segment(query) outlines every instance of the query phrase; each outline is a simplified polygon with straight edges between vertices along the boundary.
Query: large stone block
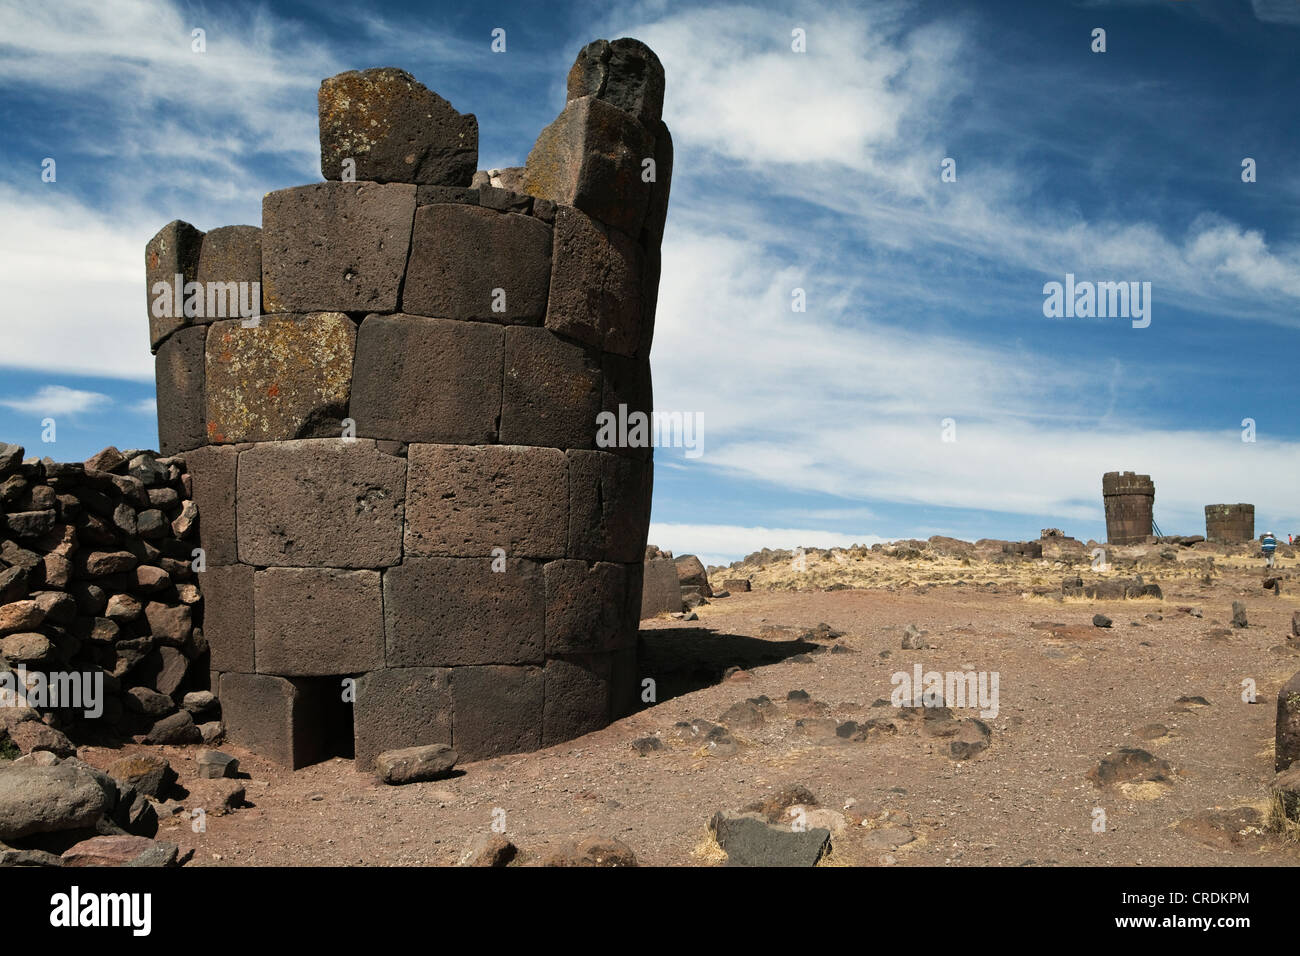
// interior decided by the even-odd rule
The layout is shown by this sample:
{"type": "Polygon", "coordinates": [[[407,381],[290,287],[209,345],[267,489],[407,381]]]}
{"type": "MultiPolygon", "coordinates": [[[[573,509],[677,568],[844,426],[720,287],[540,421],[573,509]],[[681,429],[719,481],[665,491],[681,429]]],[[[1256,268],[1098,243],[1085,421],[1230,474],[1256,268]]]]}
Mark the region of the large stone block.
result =
{"type": "Polygon", "coordinates": [[[566,658],[553,658],[547,661],[544,671],[544,700],[542,746],[547,747],[601,729],[609,722],[611,709],[610,676],[611,666],[610,655],[583,655],[566,658]]]}
{"type": "Polygon", "coordinates": [[[468,186],[478,165],[478,124],[475,115],[458,113],[447,100],[425,87],[407,72],[392,67],[343,72],[322,82],[318,94],[322,176],[329,180],[342,179],[345,159],[354,159],[353,179],[450,186],[468,186]]]}
{"type": "Polygon", "coordinates": [[[255,327],[245,327],[240,319],[214,322],[207,340],[207,440],[214,444],[341,436],[348,406],[357,332],[356,325],[340,312],[325,312],[300,315],[264,316],[255,327]]]}
{"type": "Polygon", "coordinates": [[[589,563],[581,560],[564,559],[549,562],[545,565],[546,617],[546,652],[548,656],[605,652],[616,649],[627,637],[622,625],[626,606],[626,572],[623,566],[606,562],[589,563]]]}
{"type": "Polygon", "coordinates": [[[656,54],[641,41],[631,38],[620,38],[613,41],[597,40],[588,44],[581,50],[569,72],[567,80],[567,99],[571,101],[586,96],[594,96],[634,116],[648,128],[652,128],[662,115],[665,81],[663,68],[656,54]]]}
{"type": "Polygon", "coordinates": [[[654,617],[661,613],[680,613],[683,608],[680,580],[674,560],[669,557],[647,558],[644,565],[640,618],[645,619],[654,617]]]}
{"type": "Polygon", "coordinates": [[[442,203],[419,207],[415,213],[410,264],[402,294],[402,311],[415,314],[453,319],[486,321],[504,324],[540,324],[546,310],[551,268],[551,227],[535,218],[459,203],[442,203]]]}
{"type": "Polygon", "coordinates": [[[415,185],[395,184],[326,182],[271,192],[263,198],[262,302],[267,313],[300,313],[320,311],[369,312],[395,312],[410,245],[411,226],[415,208],[415,185]]]}
{"type": "Polygon", "coordinates": [[[222,673],[219,696],[222,706],[222,718],[228,739],[291,769],[296,769],[324,758],[325,735],[322,728],[324,709],[319,684],[267,675],[222,673]]]}
{"type": "Polygon", "coordinates": [[[651,370],[648,358],[631,358],[607,353],[602,356],[602,400],[595,447],[618,455],[645,460],[652,458],[653,392],[651,370]],[[645,426],[639,433],[636,426],[639,421],[645,421],[645,426]]]}
{"type": "Polygon", "coordinates": [[[505,444],[549,446],[560,448],[592,448],[595,439],[596,421],[602,397],[599,357],[580,345],[562,339],[548,329],[515,327],[505,329],[505,369],[500,426],[500,441],[505,444]]]}
{"type": "Polygon", "coordinates": [[[190,323],[183,312],[183,298],[186,285],[196,281],[199,258],[204,233],[188,223],[176,219],[162,228],[145,246],[147,306],[149,316],[151,349],[156,352],[159,346],[170,334],[190,323]],[[177,274],[181,276],[182,302],[176,303],[175,287],[177,274]],[[157,283],[164,283],[168,289],[164,290],[157,283]]]}
{"type": "Polygon", "coordinates": [[[259,566],[378,568],[397,564],[402,554],[402,531],[407,461],[378,451],[372,439],[327,439],[269,443],[241,452],[238,471],[238,548],[240,561],[259,566]]]}
{"type": "Polygon", "coordinates": [[[211,322],[218,319],[261,315],[262,310],[261,287],[262,232],[259,227],[248,225],[217,227],[203,236],[197,271],[197,280],[205,293],[205,322],[211,322]]]}
{"type": "Polygon", "coordinates": [[[654,136],[630,114],[590,94],[569,101],[557,119],[542,131],[528,157],[523,190],[536,198],[551,200],[560,205],[573,206],[630,237],[639,237],[650,195],[650,184],[642,180],[643,161],[654,157],[654,136]]]}
{"type": "Polygon", "coordinates": [[[384,613],[379,572],[366,570],[344,571],[331,568],[272,568],[257,572],[255,579],[256,633],[256,662],[258,672],[292,676],[322,676],[356,674],[384,666],[384,613]]]}
{"type": "Polygon", "coordinates": [[[427,744],[452,744],[452,704],[450,686],[451,670],[440,668],[405,667],[375,670],[357,679],[354,709],[354,748],[355,766],[360,771],[367,772],[373,769],[375,757],[388,750],[427,744]]]}
{"type": "Polygon", "coordinates": [[[570,504],[568,555],[589,560],[605,560],[629,564],[638,562],[644,554],[650,516],[653,482],[653,468],[650,462],[625,458],[602,451],[568,451],[570,504]]]}
{"type": "Polygon", "coordinates": [[[463,760],[472,761],[504,754],[536,750],[541,746],[544,682],[542,668],[531,666],[492,666],[457,667],[452,671],[451,690],[453,705],[453,745],[463,760]]]}
{"type": "Polygon", "coordinates": [[[387,663],[390,667],[541,663],[544,658],[544,587],[541,566],[535,561],[486,556],[479,558],[409,558],[384,574],[384,611],[387,639],[387,663]]]}
{"type": "Polygon", "coordinates": [[[1275,770],[1280,773],[1295,764],[1300,764],[1300,671],[1282,687],[1278,697],[1276,719],[1275,770]]]}
{"type": "Polygon", "coordinates": [[[545,324],[548,329],[616,354],[630,356],[636,353],[640,339],[642,251],[636,242],[615,230],[604,228],[589,216],[569,206],[559,206],[556,214],[550,294],[545,324]]]}
{"type": "Polygon", "coordinates": [[[238,453],[234,447],[199,447],[186,455],[187,468],[193,484],[193,498],[199,510],[200,522],[200,544],[205,554],[205,562],[208,567],[233,564],[238,562],[235,527],[236,505],[236,481],[238,453]]]}
{"type": "Polygon", "coordinates": [[[210,668],[216,671],[250,673],[255,670],[254,641],[255,616],[254,569],[246,565],[232,565],[223,567],[209,567],[199,579],[203,598],[203,631],[210,650],[210,668]]]}
{"type": "Polygon", "coordinates": [[[660,121],[650,126],[655,138],[655,178],[650,187],[650,194],[641,236],[642,248],[659,248],[664,232],[669,203],[673,165],[673,144],[667,125],[660,121]]]}
{"type": "Polygon", "coordinates": [[[484,324],[398,314],[389,316],[371,315],[362,322],[358,336],[351,409],[358,436],[412,442],[495,444],[502,403],[503,328],[484,324]]]}
{"type": "Polygon", "coordinates": [[[568,517],[568,481],[564,452],[548,448],[412,444],[408,450],[409,475],[406,529],[406,555],[411,556],[488,557],[494,547],[503,548],[508,557],[553,558],[565,554],[568,517]]]}
{"type": "Polygon", "coordinates": [[[207,325],[179,329],[159,346],[155,360],[159,446],[163,455],[168,456],[192,450],[206,443],[205,400],[205,342],[208,331],[207,325]]]}

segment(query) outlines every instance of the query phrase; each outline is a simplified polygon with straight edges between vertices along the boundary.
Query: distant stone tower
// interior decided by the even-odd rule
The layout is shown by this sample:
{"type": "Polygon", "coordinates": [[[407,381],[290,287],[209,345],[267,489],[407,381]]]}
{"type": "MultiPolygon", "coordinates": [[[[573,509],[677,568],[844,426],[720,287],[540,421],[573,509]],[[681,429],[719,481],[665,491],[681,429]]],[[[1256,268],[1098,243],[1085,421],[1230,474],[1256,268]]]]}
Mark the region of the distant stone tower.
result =
{"type": "Polygon", "coordinates": [[[1238,503],[1236,504],[1217,504],[1205,506],[1206,538],[1209,542],[1229,544],[1247,542],[1255,538],[1254,526],[1255,510],[1253,504],[1238,503]]]}
{"type": "Polygon", "coordinates": [[[478,172],[478,122],[397,68],[344,73],[323,81],[318,98],[324,182],[267,193],[260,227],[227,227],[206,233],[176,220],[145,247],[162,450],[187,458],[199,509],[209,666],[230,739],[293,768],[351,750],[361,771],[384,749],[448,743],[466,760],[537,749],[590,732],[635,708],[639,684],[636,649],[652,479],[650,447],[603,447],[602,416],[652,413],[649,357],[672,165],[672,141],[661,117],[665,76],[656,54],[633,38],[584,46],[568,76],[568,103],[537,140],[524,167],[478,172]]]}
{"type": "Polygon", "coordinates": [[[1149,475],[1138,475],[1132,472],[1110,472],[1103,475],[1103,490],[1108,542],[1114,544],[1140,543],[1153,533],[1153,517],[1154,485],[1149,475]]]}

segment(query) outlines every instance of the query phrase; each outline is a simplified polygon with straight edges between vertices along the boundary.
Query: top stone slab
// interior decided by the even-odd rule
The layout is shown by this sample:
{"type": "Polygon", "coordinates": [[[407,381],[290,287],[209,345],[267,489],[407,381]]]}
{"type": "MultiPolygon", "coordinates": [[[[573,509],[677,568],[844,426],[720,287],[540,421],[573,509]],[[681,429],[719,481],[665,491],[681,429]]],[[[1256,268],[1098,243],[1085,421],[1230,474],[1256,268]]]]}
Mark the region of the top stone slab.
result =
{"type": "Polygon", "coordinates": [[[326,180],[343,181],[348,158],[356,162],[348,177],[358,181],[468,187],[478,164],[478,123],[475,115],[458,113],[448,101],[426,88],[407,72],[393,67],[344,72],[323,81],[318,94],[322,174],[326,180]]]}

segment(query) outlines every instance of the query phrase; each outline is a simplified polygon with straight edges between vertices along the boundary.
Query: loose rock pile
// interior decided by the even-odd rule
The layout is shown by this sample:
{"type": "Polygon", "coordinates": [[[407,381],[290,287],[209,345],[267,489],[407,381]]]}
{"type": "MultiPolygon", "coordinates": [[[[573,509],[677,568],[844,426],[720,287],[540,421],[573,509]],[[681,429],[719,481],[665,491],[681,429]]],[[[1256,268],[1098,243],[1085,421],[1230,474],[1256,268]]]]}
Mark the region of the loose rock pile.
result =
{"type": "Polygon", "coordinates": [[[23,458],[20,446],[0,445],[0,667],[3,678],[19,698],[0,708],[0,738],[22,753],[44,750],[66,757],[74,752],[73,742],[195,743],[219,736],[218,710],[208,688],[207,647],[202,626],[202,601],[192,561],[198,542],[198,517],[184,458],[108,448],[82,464],[23,458]],[[102,700],[90,699],[102,685],[102,700]]]}

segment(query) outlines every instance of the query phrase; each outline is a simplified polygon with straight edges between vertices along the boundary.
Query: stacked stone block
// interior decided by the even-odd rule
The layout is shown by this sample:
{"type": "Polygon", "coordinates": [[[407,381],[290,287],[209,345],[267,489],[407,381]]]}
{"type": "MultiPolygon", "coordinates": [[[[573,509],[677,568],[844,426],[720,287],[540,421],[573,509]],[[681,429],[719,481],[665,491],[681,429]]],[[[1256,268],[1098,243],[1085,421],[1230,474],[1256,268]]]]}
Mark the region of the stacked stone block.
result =
{"type": "Polygon", "coordinates": [[[1255,509],[1253,504],[1218,504],[1205,506],[1206,539],[1212,543],[1237,544],[1253,541],[1255,537],[1254,525],[1255,509]]]}
{"type": "Polygon", "coordinates": [[[23,675],[41,674],[48,687],[57,675],[76,675],[86,694],[101,680],[103,695],[98,708],[71,706],[35,692],[27,698],[33,709],[0,707],[0,739],[7,735],[20,750],[47,749],[66,756],[80,743],[116,743],[129,738],[155,743],[198,743],[201,723],[216,736],[215,709],[205,695],[185,696],[208,687],[207,643],[203,628],[203,602],[192,561],[199,537],[197,508],[191,498],[191,480],[184,457],[160,457],[152,451],[107,448],[82,464],[25,457],[20,446],[0,444],[0,670],[8,672],[6,688],[20,687],[23,675]]]}
{"type": "Polygon", "coordinates": [[[166,317],[150,322],[159,365],[160,424],[164,447],[187,451],[200,510],[211,666],[231,738],[293,767],[330,755],[344,693],[354,696],[350,727],[358,768],[369,769],[380,751],[445,742],[467,760],[548,746],[594,730],[632,709],[637,688],[636,646],[652,479],[650,448],[597,448],[598,414],[651,410],[649,354],[671,165],[671,142],[660,118],[664,78],[657,57],[637,40],[615,40],[583,48],[563,114],[541,134],[523,169],[475,173],[478,124],[398,69],[368,70],[327,79],[319,91],[323,182],[274,192],[264,198],[262,227],[226,234],[219,247],[191,225],[172,222],[147,247],[148,276],[242,276],[256,259],[261,295],[258,317],[166,317]]]}
{"type": "Polygon", "coordinates": [[[1149,475],[1138,475],[1131,472],[1110,472],[1103,475],[1103,490],[1108,542],[1114,544],[1126,544],[1141,543],[1152,534],[1153,520],[1154,485],[1149,475]]]}

